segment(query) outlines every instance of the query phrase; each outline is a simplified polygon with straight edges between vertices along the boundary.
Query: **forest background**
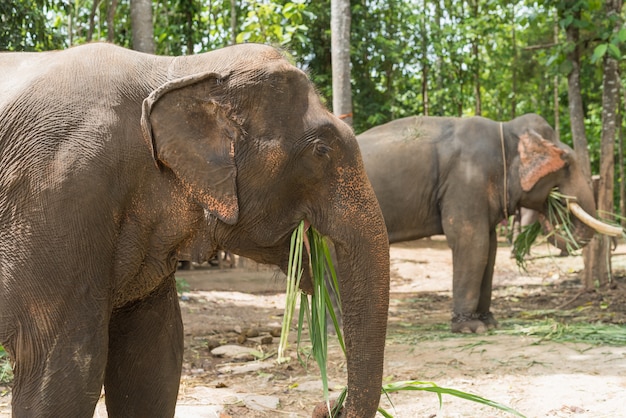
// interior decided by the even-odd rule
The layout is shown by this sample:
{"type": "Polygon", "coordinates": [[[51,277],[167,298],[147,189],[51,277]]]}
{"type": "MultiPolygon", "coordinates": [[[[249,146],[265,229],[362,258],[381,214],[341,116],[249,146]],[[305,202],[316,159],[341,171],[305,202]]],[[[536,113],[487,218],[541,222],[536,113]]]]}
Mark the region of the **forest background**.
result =
{"type": "MultiPolygon", "coordinates": [[[[528,112],[539,113],[554,127],[560,140],[573,146],[589,178],[594,174],[599,176],[599,216],[623,223],[626,216],[626,200],[623,145],[625,119],[626,83],[622,76],[626,68],[626,14],[621,0],[560,0],[554,1],[498,0],[343,0],[349,7],[351,17],[350,48],[352,103],[352,123],[356,133],[397,118],[412,115],[466,116],[479,115],[496,120],[508,120],[528,112]]],[[[293,56],[294,63],[307,71],[328,105],[332,108],[331,0],[15,0],[1,0],[0,5],[0,51],[39,51],[64,48],[92,41],[106,41],[130,48],[166,55],[200,53],[240,42],[257,42],[281,46],[293,56]]],[[[593,254],[585,283],[588,288],[610,279],[610,267],[605,269],[608,244],[600,239],[594,249],[600,270],[593,270],[593,254]]]]}

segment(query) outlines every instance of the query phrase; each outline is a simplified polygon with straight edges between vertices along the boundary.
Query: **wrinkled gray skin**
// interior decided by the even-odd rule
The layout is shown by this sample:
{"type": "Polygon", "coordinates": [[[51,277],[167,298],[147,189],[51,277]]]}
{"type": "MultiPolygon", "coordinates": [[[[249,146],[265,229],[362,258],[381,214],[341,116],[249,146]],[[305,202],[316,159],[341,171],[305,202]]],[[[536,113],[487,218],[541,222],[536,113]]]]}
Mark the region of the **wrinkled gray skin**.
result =
{"type": "MultiPolygon", "coordinates": [[[[483,332],[498,325],[490,310],[493,272],[497,246],[496,225],[521,205],[545,214],[547,195],[556,186],[563,194],[577,197],[580,205],[587,213],[595,215],[595,205],[591,189],[580,171],[571,148],[555,140],[553,129],[538,115],[528,114],[501,125],[507,163],[503,163],[500,123],[479,117],[464,118],[412,117],[396,120],[369,130],[358,136],[366,169],[382,210],[391,243],[417,239],[443,233],[453,253],[453,314],[451,327],[454,332],[483,332]],[[507,175],[505,192],[505,166],[507,175]]],[[[574,234],[580,245],[586,244],[594,234],[592,230],[574,218],[574,234]]]]}
{"type": "MultiPolygon", "coordinates": [[[[287,62],[276,49],[258,45],[240,45],[204,54],[175,58],[146,55],[104,44],[92,44],[54,53],[0,53],[0,218],[0,340],[14,361],[13,417],[91,417],[104,384],[109,417],[172,417],[175,409],[183,351],[183,330],[174,279],[177,252],[196,247],[205,254],[219,248],[286,269],[291,232],[304,219],[335,242],[342,281],[349,393],[344,416],[374,417],[380,396],[389,288],[388,240],[380,210],[365,174],[356,141],[350,129],[324,108],[305,74],[287,62]]],[[[305,290],[312,287],[305,276],[305,290]]]]}

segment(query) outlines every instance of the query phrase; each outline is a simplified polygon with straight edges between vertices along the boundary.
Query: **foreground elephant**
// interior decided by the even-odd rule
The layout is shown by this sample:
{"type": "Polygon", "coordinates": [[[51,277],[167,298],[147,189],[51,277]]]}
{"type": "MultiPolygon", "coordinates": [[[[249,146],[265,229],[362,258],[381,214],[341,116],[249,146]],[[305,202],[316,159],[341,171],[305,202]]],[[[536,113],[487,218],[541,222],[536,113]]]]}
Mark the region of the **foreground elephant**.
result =
{"type": "MultiPolygon", "coordinates": [[[[481,118],[407,117],[370,129],[357,137],[367,172],[381,207],[391,243],[444,234],[453,253],[453,314],[451,327],[453,332],[482,332],[498,324],[490,311],[492,279],[497,246],[496,225],[522,205],[546,214],[546,201],[551,190],[556,187],[565,195],[576,197],[578,205],[570,205],[570,209],[580,213],[579,208],[593,215],[596,209],[592,191],[581,172],[571,149],[555,139],[553,129],[539,115],[527,114],[504,124],[481,118]]],[[[574,234],[579,244],[584,245],[592,238],[594,231],[574,218],[574,234]]],[[[609,233],[620,233],[619,229],[605,225],[609,233]]]]}
{"type": "Polygon", "coordinates": [[[257,45],[240,45],[200,55],[173,58],[147,55],[104,44],[93,44],[58,52],[0,54],[0,216],[0,339],[14,362],[13,416],[91,417],[104,384],[108,416],[172,417],[175,409],[183,351],[183,330],[174,279],[178,249],[204,246],[203,253],[221,248],[286,270],[291,232],[304,219],[335,242],[342,281],[349,393],[344,415],[351,417],[374,417],[380,396],[388,301],[389,273],[388,244],[383,218],[364,170],[356,140],[350,129],[324,108],[308,78],[273,48],[257,45]]]}

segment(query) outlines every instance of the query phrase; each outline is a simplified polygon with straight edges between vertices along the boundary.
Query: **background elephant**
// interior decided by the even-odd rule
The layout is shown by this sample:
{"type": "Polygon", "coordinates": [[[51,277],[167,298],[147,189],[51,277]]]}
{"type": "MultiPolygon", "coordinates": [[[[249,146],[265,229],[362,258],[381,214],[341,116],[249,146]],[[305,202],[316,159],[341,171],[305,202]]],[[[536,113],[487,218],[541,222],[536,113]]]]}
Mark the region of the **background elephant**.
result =
{"type": "Polygon", "coordinates": [[[324,108],[310,81],[275,49],[259,45],[239,45],[204,54],[172,58],[147,55],[104,44],[92,44],[57,52],[0,54],[0,215],[0,339],[14,362],[13,416],[91,417],[103,384],[109,416],[174,416],[183,350],[182,324],[173,275],[179,248],[202,248],[203,254],[219,248],[286,269],[291,232],[303,219],[332,239],[337,250],[344,313],[349,393],[344,415],[352,417],[374,417],[380,396],[389,289],[388,241],[381,212],[366,176],[353,132],[324,108]]]}
{"type": "MultiPolygon", "coordinates": [[[[382,210],[391,243],[444,234],[453,253],[453,305],[452,332],[482,332],[498,324],[490,311],[492,279],[497,245],[496,225],[521,206],[546,214],[546,198],[555,186],[562,194],[576,197],[580,207],[590,214],[595,214],[596,209],[592,191],[578,166],[572,150],[566,145],[556,140],[552,129],[542,117],[528,113],[509,122],[499,123],[483,118],[407,117],[370,129],[357,137],[362,153],[366,169],[382,210]]],[[[595,232],[578,220],[574,218],[574,234],[580,246],[586,244],[595,232]]]]}

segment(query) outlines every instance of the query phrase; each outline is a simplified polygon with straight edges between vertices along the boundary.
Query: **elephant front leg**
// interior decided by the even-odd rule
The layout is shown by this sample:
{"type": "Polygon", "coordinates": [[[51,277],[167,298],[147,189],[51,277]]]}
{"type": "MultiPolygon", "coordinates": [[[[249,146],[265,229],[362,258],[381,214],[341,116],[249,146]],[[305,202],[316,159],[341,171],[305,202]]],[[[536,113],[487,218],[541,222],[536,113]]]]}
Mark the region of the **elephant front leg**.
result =
{"type": "Polygon", "coordinates": [[[101,392],[106,360],[106,343],[107,337],[106,326],[102,321],[102,315],[93,303],[91,311],[63,307],[61,303],[47,303],[41,299],[31,305],[30,315],[25,315],[15,322],[15,331],[4,344],[12,359],[14,376],[13,385],[12,414],[13,418],[32,417],[91,417],[101,392]]]}
{"type": "Polygon", "coordinates": [[[453,314],[451,324],[451,332],[470,333],[483,333],[487,331],[489,326],[485,321],[489,312],[491,293],[491,277],[493,273],[493,265],[489,266],[495,258],[495,246],[491,245],[492,238],[487,228],[480,228],[468,222],[461,228],[451,233],[447,233],[447,239],[453,253],[453,314]]]}
{"type": "Polygon", "coordinates": [[[108,415],[112,417],[174,417],[182,367],[183,343],[183,327],[174,279],[172,275],[149,296],[140,301],[114,311],[110,324],[109,356],[105,376],[105,398],[108,415]]]}
{"type": "Polygon", "coordinates": [[[484,272],[481,284],[480,293],[477,309],[478,319],[484,323],[488,330],[494,329],[498,327],[498,323],[490,311],[492,295],[493,276],[497,251],[497,234],[495,230],[491,230],[489,237],[489,250],[487,262],[484,272]]]}

